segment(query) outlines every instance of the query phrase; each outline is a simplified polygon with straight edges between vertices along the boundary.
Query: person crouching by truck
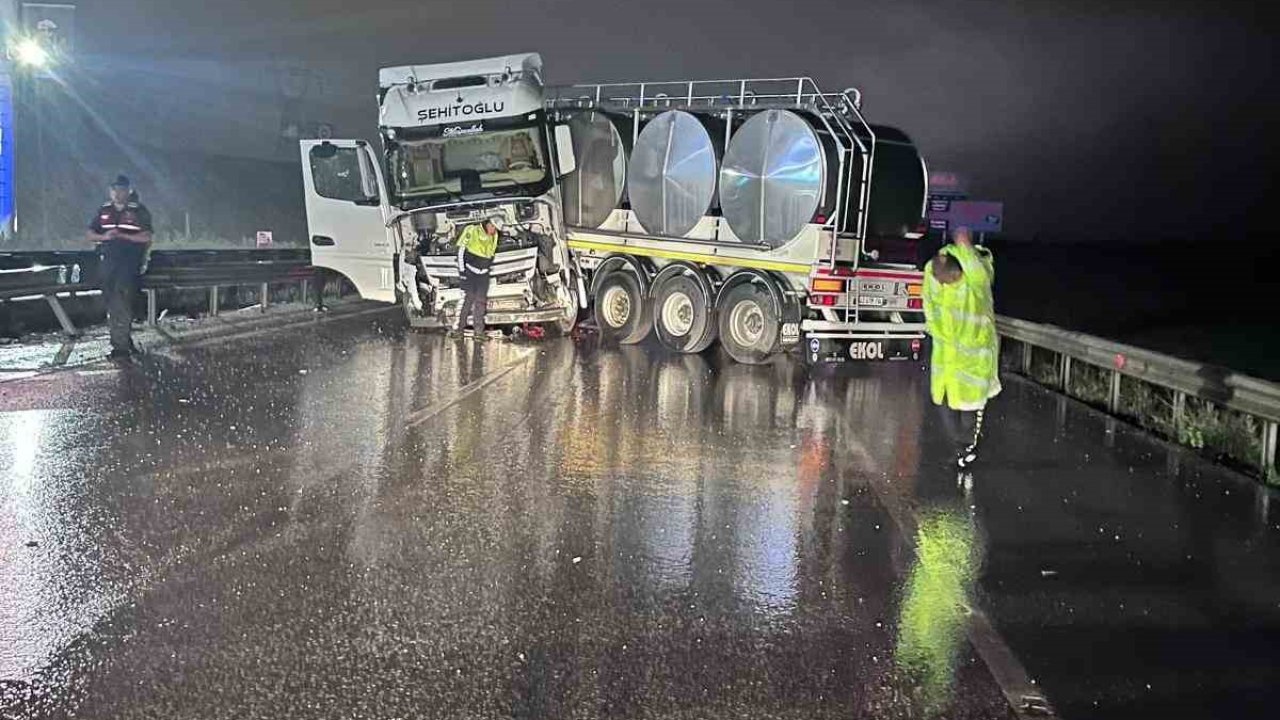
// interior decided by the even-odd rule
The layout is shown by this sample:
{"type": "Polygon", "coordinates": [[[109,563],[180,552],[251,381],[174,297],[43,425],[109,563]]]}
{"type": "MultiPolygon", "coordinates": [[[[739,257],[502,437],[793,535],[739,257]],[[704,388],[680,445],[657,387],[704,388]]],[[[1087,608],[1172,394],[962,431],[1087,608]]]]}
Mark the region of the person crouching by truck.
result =
{"type": "Polygon", "coordinates": [[[128,361],[138,350],[131,340],[131,325],[133,317],[133,303],[152,239],[153,230],[151,214],[139,200],[126,176],[120,175],[109,186],[109,200],[100,207],[91,222],[86,236],[87,240],[97,244],[101,260],[101,288],[106,301],[111,347],[108,358],[118,361],[128,361]]]}
{"type": "Polygon", "coordinates": [[[953,242],[945,246],[926,264],[923,297],[927,332],[932,338],[931,374],[931,398],[940,408],[947,433],[956,446],[956,463],[962,470],[976,462],[987,402],[1002,390],[998,374],[999,341],[995,320],[993,297],[994,263],[989,249],[973,246],[971,230],[959,226],[953,233],[953,242]]]}
{"type": "Polygon", "coordinates": [[[481,223],[468,225],[460,233],[457,243],[458,250],[457,265],[464,295],[454,332],[474,336],[480,339],[501,337],[502,333],[497,330],[485,332],[485,318],[490,278],[490,270],[497,248],[499,234],[505,224],[505,218],[501,215],[492,215],[481,223]],[[469,314],[472,318],[471,331],[464,330],[469,314]]]}

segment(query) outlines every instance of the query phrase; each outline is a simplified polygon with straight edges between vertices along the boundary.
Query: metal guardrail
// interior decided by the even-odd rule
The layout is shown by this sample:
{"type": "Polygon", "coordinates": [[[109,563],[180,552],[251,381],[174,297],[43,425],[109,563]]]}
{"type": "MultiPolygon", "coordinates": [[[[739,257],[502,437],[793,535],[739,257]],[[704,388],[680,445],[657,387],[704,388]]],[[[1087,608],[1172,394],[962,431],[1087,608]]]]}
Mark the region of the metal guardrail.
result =
{"type": "Polygon", "coordinates": [[[1182,421],[1187,398],[1192,397],[1256,418],[1260,425],[1260,456],[1251,460],[1258,463],[1264,478],[1274,477],[1276,470],[1277,440],[1280,430],[1280,385],[1215,366],[1188,361],[1148,350],[1049,325],[998,316],[997,325],[1001,337],[1022,343],[1021,367],[1024,375],[1031,376],[1033,348],[1040,348],[1056,354],[1057,386],[1069,395],[1074,362],[1081,362],[1109,372],[1110,384],[1105,406],[1113,414],[1121,410],[1121,384],[1125,377],[1173,391],[1173,421],[1175,426],[1182,421]]]}
{"type": "MultiPolygon", "coordinates": [[[[209,290],[209,314],[218,315],[220,289],[224,287],[255,285],[260,286],[263,309],[268,305],[270,285],[299,282],[304,301],[308,294],[308,285],[316,276],[308,249],[274,249],[268,250],[232,249],[228,250],[157,250],[152,253],[146,274],[142,277],[140,288],[147,296],[147,321],[154,325],[157,317],[157,294],[159,290],[200,288],[209,290]]],[[[80,251],[40,251],[0,252],[0,304],[28,300],[44,299],[51,307],[64,331],[71,335],[80,334],[60,303],[62,299],[99,293],[100,258],[94,250],[80,251]]]]}

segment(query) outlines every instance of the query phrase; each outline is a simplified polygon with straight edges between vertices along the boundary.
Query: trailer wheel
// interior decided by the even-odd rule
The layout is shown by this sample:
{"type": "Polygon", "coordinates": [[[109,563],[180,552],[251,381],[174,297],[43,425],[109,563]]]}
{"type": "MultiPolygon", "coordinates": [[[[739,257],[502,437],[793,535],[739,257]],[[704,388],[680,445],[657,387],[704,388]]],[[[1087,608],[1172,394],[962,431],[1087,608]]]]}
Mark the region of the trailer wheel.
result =
{"type": "Polygon", "coordinates": [[[708,297],[702,285],[687,275],[673,275],[666,278],[655,288],[653,306],[654,329],[663,345],[676,352],[692,354],[702,352],[714,342],[717,327],[714,314],[710,308],[712,299],[708,297]]]}
{"type": "Polygon", "coordinates": [[[617,271],[605,276],[600,282],[594,300],[594,318],[603,339],[623,344],[636,344],[643,340],[652,328],[650,308],[637,278],[629,272],[617,271]]]}
{"type": "Polygon", "coordinates": [[[768,291],[752,282],[743,282],[731,288],[722,296],[718,310],[718,320],[720,341],[725,350],[735,361],[745,364],[764,364],[778,351],[780,338],[780,321],[768,291]]]}

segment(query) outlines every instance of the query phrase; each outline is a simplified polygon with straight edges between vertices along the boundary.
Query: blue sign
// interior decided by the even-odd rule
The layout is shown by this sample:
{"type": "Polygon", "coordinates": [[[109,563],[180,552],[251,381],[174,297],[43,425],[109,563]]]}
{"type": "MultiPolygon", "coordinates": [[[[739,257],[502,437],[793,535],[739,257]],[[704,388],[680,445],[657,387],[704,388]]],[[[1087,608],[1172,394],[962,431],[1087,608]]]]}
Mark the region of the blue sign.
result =
{"type": "Polygon", "coordinates": [[[12,83],[7,71],[0,69],[0,236],[7,236],[12,230],[15,200],[14,187],[14,152],[12,83]]]}

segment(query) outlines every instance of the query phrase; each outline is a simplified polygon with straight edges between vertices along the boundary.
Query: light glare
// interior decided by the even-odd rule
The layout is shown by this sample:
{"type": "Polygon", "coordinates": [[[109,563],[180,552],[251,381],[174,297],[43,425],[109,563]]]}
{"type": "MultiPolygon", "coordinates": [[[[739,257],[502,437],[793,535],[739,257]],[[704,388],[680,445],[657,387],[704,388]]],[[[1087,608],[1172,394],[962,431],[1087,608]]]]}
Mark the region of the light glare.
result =
{"type": "Polygon", "coordinates": [[[32,67],[40,68],[46,66],[49,60],[49,54],[40,43],[33,39],[28,38],[23,40],[17,45],[15,55],[19,63],[32,67]]]}

